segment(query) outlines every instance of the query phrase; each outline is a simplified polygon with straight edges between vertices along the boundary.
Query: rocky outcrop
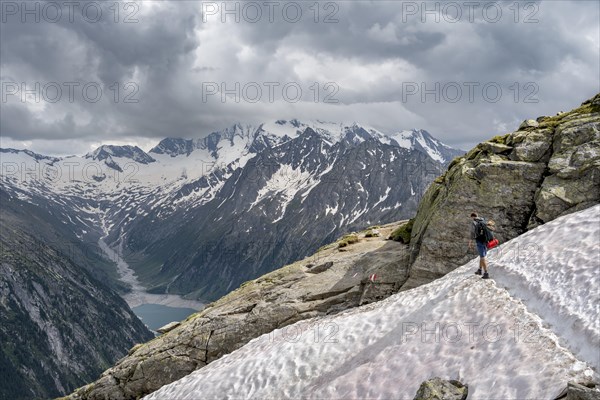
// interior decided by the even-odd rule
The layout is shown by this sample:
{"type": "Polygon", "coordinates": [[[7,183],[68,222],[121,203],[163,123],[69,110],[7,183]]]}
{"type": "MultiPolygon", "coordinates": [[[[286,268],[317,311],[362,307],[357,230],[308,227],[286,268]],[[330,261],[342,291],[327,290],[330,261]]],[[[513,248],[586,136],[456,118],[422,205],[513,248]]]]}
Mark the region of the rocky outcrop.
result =
{"type": "Polygon", "coordinates": [[[553,151],[548,164],[548,173],[535,197],[535,211],[529,226],[549,221],[561,215],[586,208],[598,202],[600,195],[600,132],[600,95],[595,97],[593,101],[582,107],[586,110],[595,110],[594,113],[578,112],[562,117],[559,122],[552,119],[547,120],[549,124],[558,124],[554,130],[553,151]]]}
{"type": "Polygon", "coordinates": [[[474,257],[474,253],[468,251],[470,213],[475,211],[486,218],[496,221],[496,235],[502,243],[509,240],[536,226],[552,220],[559,216],[586,208],[600,201],[600,136],[600,93],[576,110],[553,117],[546,117],[525,121],[516,132],[494,138],[477,146],[463,157],[456,158],[449,166],[448,170],[430,186],[420,204],[411,233],[411,258],[410,277],[401,290],[419,286],[440,277],[474,257]]]}
{"type": "Polygon", "coordinates": [[[359,241],[340,249],[337,242],[329,245],[310,257],[287,266],[249,282],[189,318],[178,326],[149,342],[133,348],[128,356],[119,361],[114,367],[104,372],[99,380],[78,390],[69,399],[125,399],[136,398],[152,392],[164,385],[174,381],[242,346],[252,339],[300,320],[322,315],[334,313],[387,297],[398,290],[401,283],[407,279],[407,270],[398,267],[408,264],[408,246],[385,239],[399,224],[392,224],[378,228],[382,237],[365,237],[366,232],[358,233],[359,241]],[[374,273],[378,278],[373,281],[368,279],[374,273]]]}
{"type": "Polygon", "coordinates": [[[182,323],[178,321],[173,321],[157,329],[157,332],[161,334],[167,333],[168,332],[174,329],[180,325],[182,323]]]}
{"type": "Polygon", "coordinates": [[[468,385],[465,385],[456,380],[446,380],[436,377],[422,383],[413,400],[466,400],[468,395],[468,385]]]}
{"type": "Polygon", "coordinates": [[[577,383],[573,382],[569,382],[566,388],[562,391],[560,395],[554,398],[554,400],[600,400],[600,389],[596,383],[592,382],[577,383]]]}

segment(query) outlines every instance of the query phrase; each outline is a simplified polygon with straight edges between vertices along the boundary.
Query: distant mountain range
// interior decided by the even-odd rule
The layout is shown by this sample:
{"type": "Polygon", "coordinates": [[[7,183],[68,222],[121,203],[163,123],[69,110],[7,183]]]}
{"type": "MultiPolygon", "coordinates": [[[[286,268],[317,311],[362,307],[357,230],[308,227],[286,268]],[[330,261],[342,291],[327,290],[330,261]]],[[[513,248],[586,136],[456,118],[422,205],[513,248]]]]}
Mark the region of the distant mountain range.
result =
{"type": "Polygon", "coordinates": [[[414,215],[420,197],[431,182],[460,151],[445,145],[423,130],[401,131],[387,134],[356,123],[346,124],[316,121],[279,120],[255,126],[238,124],[198,139],[166,138],[147,153],[135,146],[104,145],[84,156],[48,157],[25,150],[0,149],[3,167],[0,188],[10,196],[46,209],[81,241],[95,245],[100,237],[119,250],[151,292],[183,294],[206,300],[216,299],[244,282],[313,252],[320,246],[349,231],[368,225],[406,218],[414,215]]]}

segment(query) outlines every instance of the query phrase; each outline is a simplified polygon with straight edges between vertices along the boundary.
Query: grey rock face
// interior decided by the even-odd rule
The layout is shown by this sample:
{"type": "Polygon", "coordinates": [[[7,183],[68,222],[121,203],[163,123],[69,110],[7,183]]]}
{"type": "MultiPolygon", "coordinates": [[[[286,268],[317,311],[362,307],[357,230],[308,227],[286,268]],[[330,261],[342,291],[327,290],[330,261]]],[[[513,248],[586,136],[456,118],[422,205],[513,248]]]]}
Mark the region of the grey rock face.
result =
{"type": "Polygon", "coordinates": [[[530,119],[529,120],[525,120],[519,127],[519,129],[522,129],[532,127],[538,127],[539,125],[538,121],[530,119]]]}
{"type": "Polygon", "coordinates": [[[333,266],[333,262],[329,261],[329,262],[324,263],[317,266],[311,267],[309,268],[307,272],[316,274],[319,273],[323,272],[327,270],[333,266]]]}
{"type": "MultiPolygon", "coordinates": [[[[128,349],[134,344],[149,340],[153,336],[118,295],[94,278],[72,259],[73,251],[68,253],[44,239],[43,234],[48,228],[43,220],[37,218],[35,230],[30,231],[22,224],[20,212],[26,205],[0,191],[0,227],[0,369],[1,373],[0,398],[11,399],[51,398],[68,393],[82,384],[96,378],[100,372],[126,354],[128,349]]],[[[66,239],[54,235],[55,242],[66,239]]]]}
{"type": "Polygon", "coordinates": [[[575,383],[570,383],[568,384],[566,400],[600,400],[600,390],[596,386],[590,387],[575,383]]]}
{"type": "Polygon", "coordinates": [[[597,384],[592,382],[582,383],[569,382],[566,388],[562,392],[559,396],[558,396],[553,400],[600,400],[600,389],[597,384]]]}
{"type": "Polygon", "coordinates": [[[597,114],[573,115],[567,116],[555,130],[552,155],[547,166],[549,175],[545,178],[535,198],[536,210],[530,222],[531,227],[546,222],[562,215],[589,207],[598,201],[600,182],[600,122],[597,114]]]}
{"type": "Polygon", "coordinates": [[[458,381],[454,380],[446,380],[436,377],[422,383],[413,400],[466,400],[468,395],[468,385],[465,385],[458,381]]]}
{"type": "Polygon", "coordinates": [[[181,323],[178,321],[173,321],[157,329],[157,332],[163,334],[168,332],[174,329],[180,325],[181,323]]]}

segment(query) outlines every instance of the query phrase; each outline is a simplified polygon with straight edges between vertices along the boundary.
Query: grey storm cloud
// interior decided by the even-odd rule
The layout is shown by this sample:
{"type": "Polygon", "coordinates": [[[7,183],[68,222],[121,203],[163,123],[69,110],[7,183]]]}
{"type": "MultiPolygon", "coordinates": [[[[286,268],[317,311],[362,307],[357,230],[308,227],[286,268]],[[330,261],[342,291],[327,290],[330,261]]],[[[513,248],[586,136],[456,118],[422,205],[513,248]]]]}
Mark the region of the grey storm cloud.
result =
{"type": "Polygon", "coordinates": [[[271,22],[264,2],[210,2],[190,1],[118,3],[118,15],[114,3],[77,2],[73,22],[66,16],[67,9],[62,2],[31,2],[40,6],[41,21],[36,22],[33,14],[21,15],[24,2],[2,2],[0,33],[0,79],[3,85],[0,118],[1,145],[57,154],[85,152],[98,143],[129,142],[145,145],[167,136],[199,137],[237,122],[256,123],[270,119],[293,118],[360,122],[387,131],[422,127],[452,146],[467,148],[495,134],[513,130],[522,119],[569,109],[600,91],[600,3],[593,1],[518,2],[483,2],[471,11],[465,2],[341,1],[337,2],[277,2],[271,22]],[[48,21],[41,11],[51,3],[60,5],[63,15],[55,22],[48,21]],[[302,90],[302,98],[287,101],[281,87],[292,82],[302,90]],[[33,95],[21,98],[21,83],[31,90],[37,83],[47,96],[37,100],[33,95]],[[214,88],[233,90],[237,84],[251,88],[237,100],[233,94],[223,97],[214,88]],[[497,85],[503,90],[500,98],[487,98],[482,89],[487,84],[492,95],[497,85]],[[102,8],[102,17],[93,23],[86,19],[95,7],[102,8]],[[496,22],[483,13],[484,9],[503,12],[496,22]],[[447,15],[421,14],[434,8],[450,10],[447,15]],[[239,23],[233,14],[223,14],[223,7],[240,10],[239,23]],[[58,85],[63,91],[58,101],[48,101],[58,85]],[[261,7],[262,16],[253,22],[253,6],[261,7]],[[302,8],[302,17],[294,23],[296,4],[302,8]],[[452,20],[456,15],[451,3],[463,12],[459,21],[452,20]],[[278,84],[270,100],[268,84],[278,84]],[[475,86],[472,100],[465,82],[475,86]],[[323,101],[328,93],[337,103],[323,101]],[[457,86],[462,89],[461,98],[455,98],[457,86]],[[257,100],[253,87],[263,90],[257,100]],[[423,88],[435,92],[422,97],[423,88]],[[98,86],[102,91],[100,98],[94,97],[98,86]],[[67,85],[74,85],[72,99],[67,85]],[[80,10],[89,7],[86,16],[80,10]]]}

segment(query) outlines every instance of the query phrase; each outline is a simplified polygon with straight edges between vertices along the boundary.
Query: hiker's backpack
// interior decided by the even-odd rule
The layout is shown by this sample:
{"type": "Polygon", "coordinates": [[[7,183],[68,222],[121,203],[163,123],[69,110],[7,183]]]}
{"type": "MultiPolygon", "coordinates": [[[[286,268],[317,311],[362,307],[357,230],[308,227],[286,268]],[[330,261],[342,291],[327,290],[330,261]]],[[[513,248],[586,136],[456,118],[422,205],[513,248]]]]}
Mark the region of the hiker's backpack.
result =
{"type": "Polygon", "coordinates": [[[482,243],[486,243],[486,244],[493,240],[494,240],[494,236],[492,232],[487,225],[486,221],[482,219],[477,221],[476,222],[476,226],[475,230],[476,234],[476,240],[482,243]]]}

